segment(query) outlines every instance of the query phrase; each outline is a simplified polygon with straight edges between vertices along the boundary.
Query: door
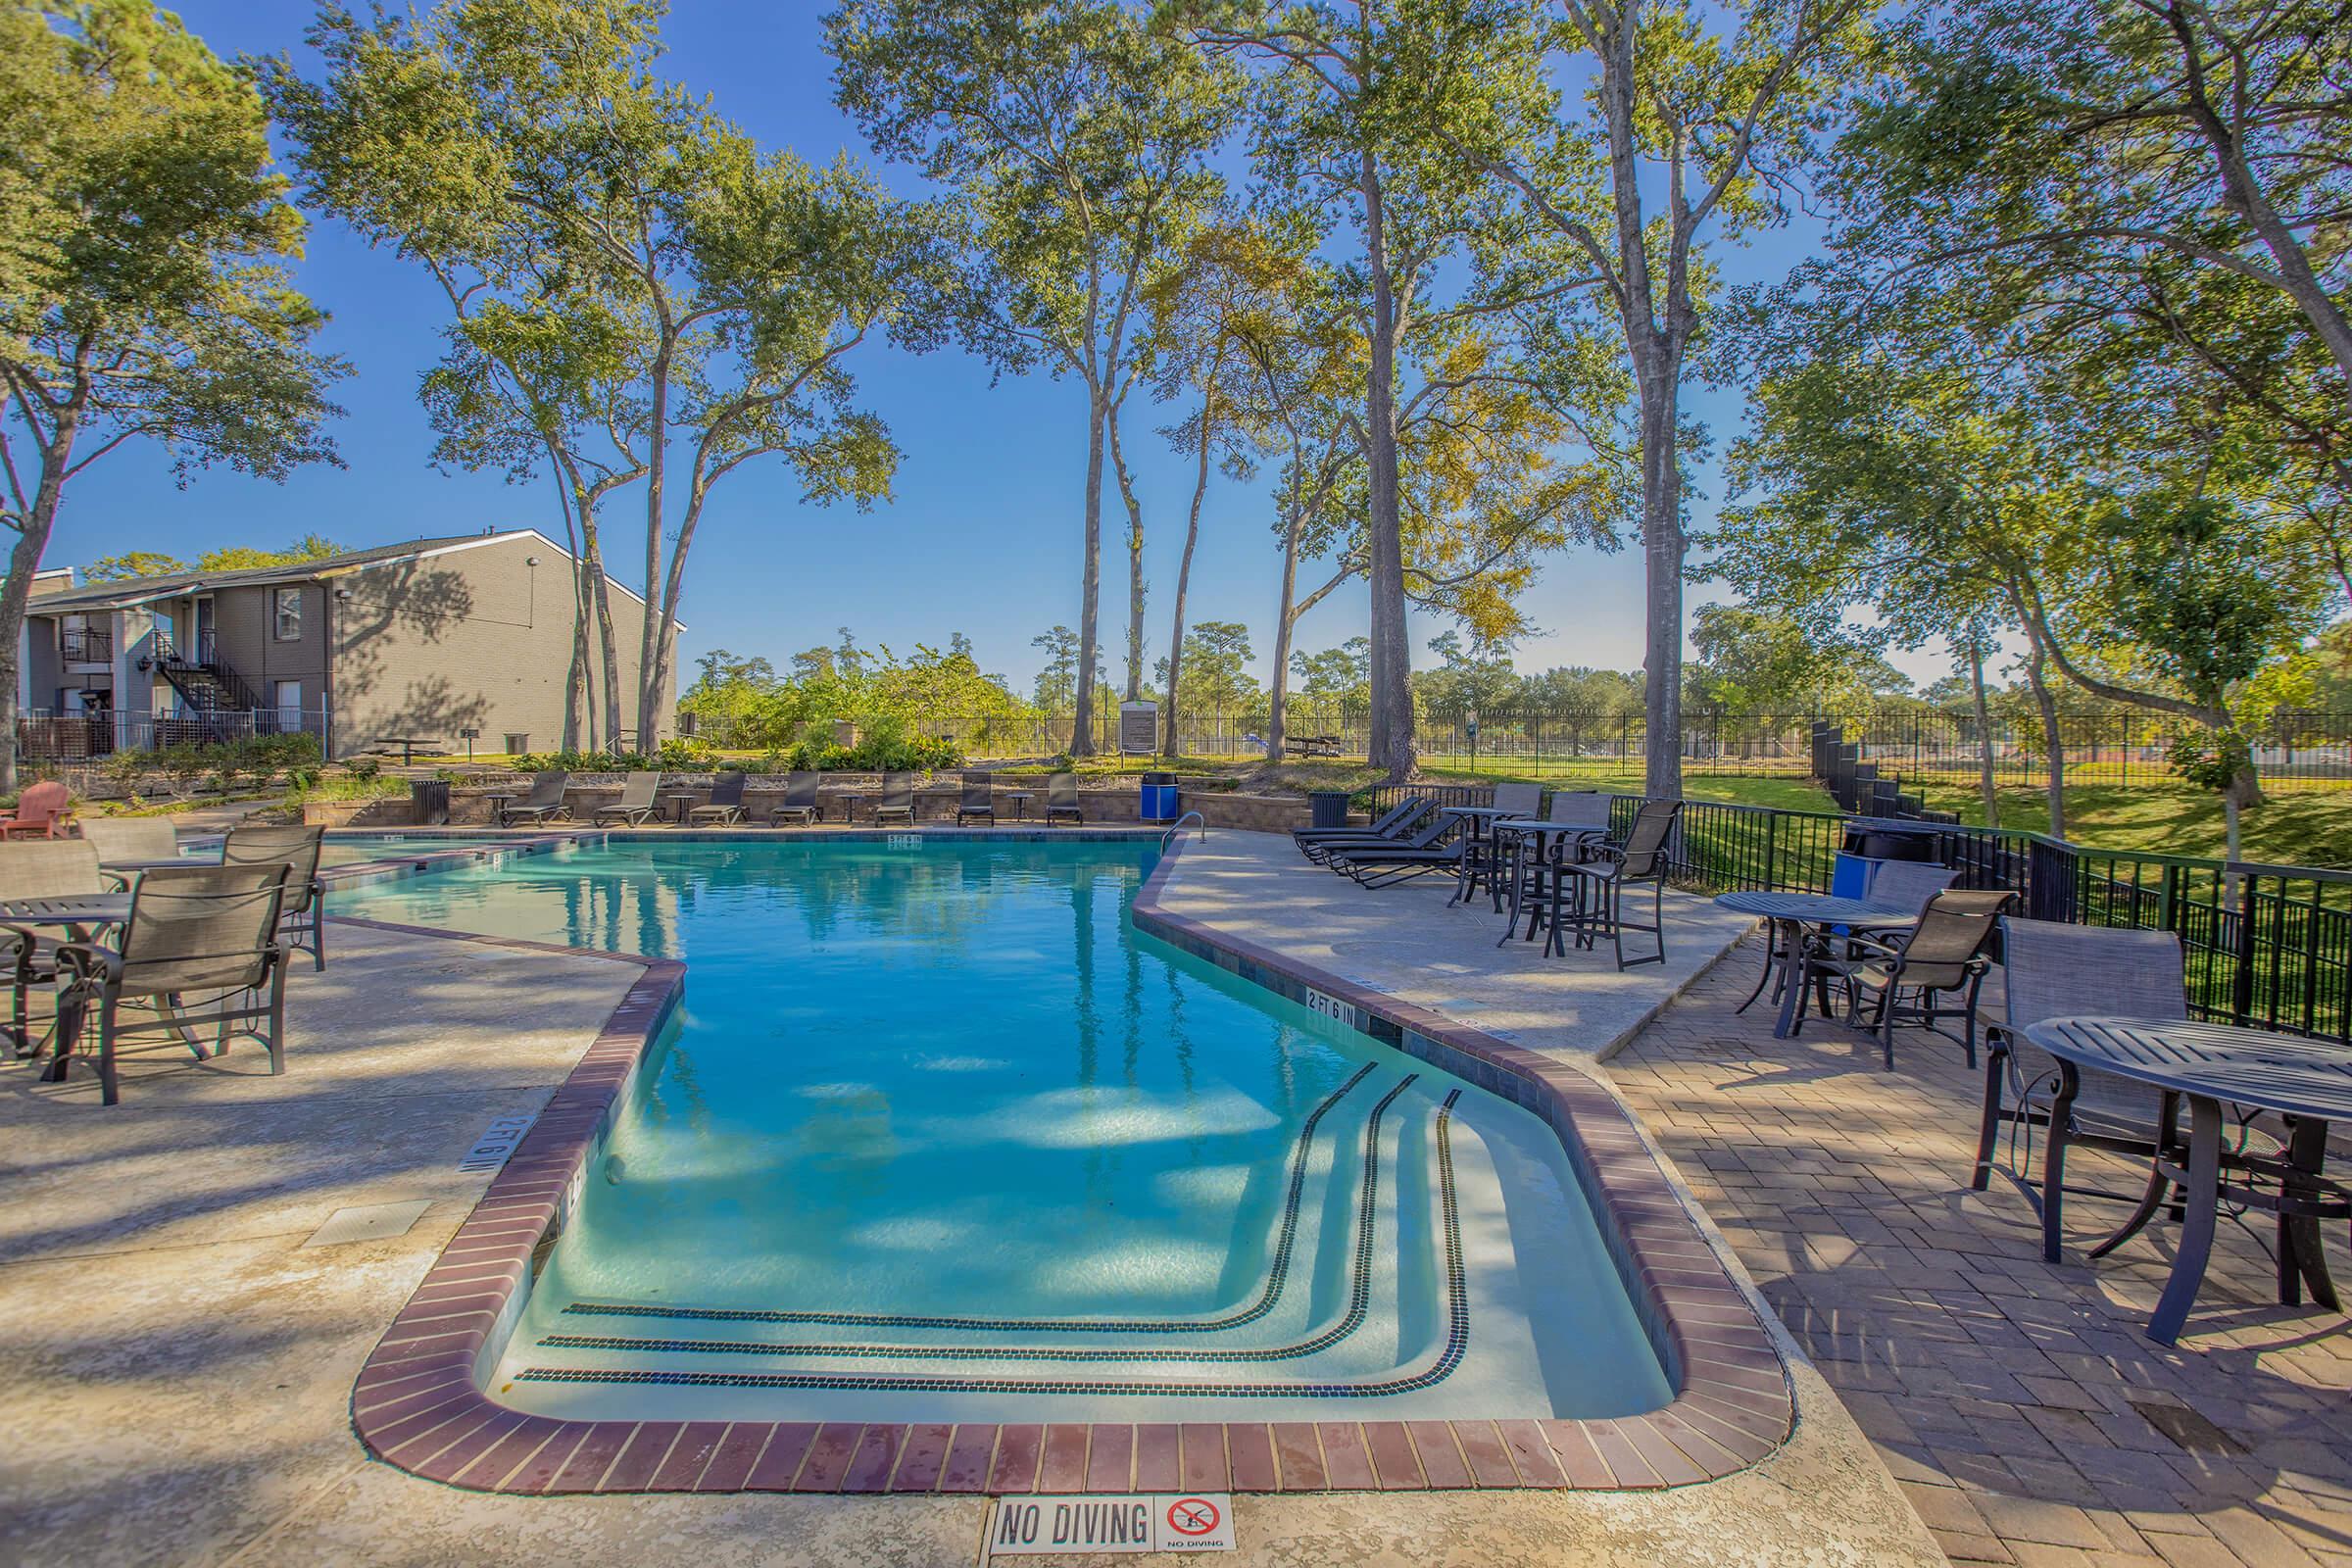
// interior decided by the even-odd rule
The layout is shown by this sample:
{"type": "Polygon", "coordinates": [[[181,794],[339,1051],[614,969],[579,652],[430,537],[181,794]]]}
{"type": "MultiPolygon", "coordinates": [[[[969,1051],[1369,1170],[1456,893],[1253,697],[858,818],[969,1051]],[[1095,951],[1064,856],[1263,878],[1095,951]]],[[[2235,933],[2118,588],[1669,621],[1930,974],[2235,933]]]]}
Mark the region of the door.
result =
{"type": "Polygon", "coordinates": [[[276,731],[280,733],[299,733],[303,728],[303,698],[302,683],[297,680],[279,680],[272,683],[276,710],[276,731]]]}
{"type": "Polygon", "coordinates": [[[214,661],[215,600],[209,596],[194,601],[193,644],[186,656],[199,663],[211,664],[214,661]]]}

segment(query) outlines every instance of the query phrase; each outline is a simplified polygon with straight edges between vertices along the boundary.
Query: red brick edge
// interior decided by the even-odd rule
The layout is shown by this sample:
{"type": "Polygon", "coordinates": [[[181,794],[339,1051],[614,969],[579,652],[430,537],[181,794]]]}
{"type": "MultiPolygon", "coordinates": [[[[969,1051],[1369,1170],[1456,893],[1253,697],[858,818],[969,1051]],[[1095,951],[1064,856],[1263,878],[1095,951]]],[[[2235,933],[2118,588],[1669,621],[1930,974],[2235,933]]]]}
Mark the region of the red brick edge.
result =
{"type": "MultiPolygon", "coordinates": [[[[1446,1050],[1541,1097],[1596,1201],[1594,1209],[1678,1394],[1663,1410],[1616,1419],[1003,1424],[570,1420],[514,1410],[485,1394],[477,1378],[512,1326],[537,1243],[566,1209],[609,1114],[683,990],[683,963],[623,957],[644,970],[370,1353],[352,1393],[352,1427],[370,1454],[412,1474],[471,1490],[514,1494],[710,1492],[991,1494],[1195,1491],[1278,1492],[1518,1488],[1654,1489],[1709,1481],[1754,1464],[1787,1440],[1794,1415],[1785,1370],[1758,1319],[1684,1210],[1621,1107],[1591,1078],[1522,1050],[1150,907],[1173,856],[1155,867],[1133,906],[1139,929],[1228,955],[1230,968],[1279,970],[1406,1030],[1402,1046],[1444,1066],[1446,1050]]],[[[354,925],[579,956],[582,950],[352,919],[354,925]]]]}

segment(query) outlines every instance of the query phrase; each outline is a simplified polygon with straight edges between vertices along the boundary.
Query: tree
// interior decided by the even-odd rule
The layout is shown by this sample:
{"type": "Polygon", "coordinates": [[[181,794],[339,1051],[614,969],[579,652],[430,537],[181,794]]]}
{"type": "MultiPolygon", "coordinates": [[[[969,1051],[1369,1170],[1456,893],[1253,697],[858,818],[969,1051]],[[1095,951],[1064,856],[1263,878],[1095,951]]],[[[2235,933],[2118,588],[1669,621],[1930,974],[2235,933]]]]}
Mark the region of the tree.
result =
{"type": "MultiPolygon", "coordinates": [[[[1652,798],[1679,798],[1684,564],[1687,551],[1682,446],[1689,437],[1681,399],[1690,352],[1706,321],[1706,235],[1712,223],[1727,241],[1781,221],[1789,172],[1804,160],[1827,99],[1862,38],[1869,0],[1794,0],[1738,10],[1732,32],[1709,29],[1717,13],[1681,0],[1546,0],[1557,7],[1547,42],[1568,52],[1577,70],[1561,76],[1548,132],[1537,148],[1524,150],[1525,131],[1503,118],[1451,131],[1467,151],[1570,247],[1565,275],[1601,291],[1617,315],[1635,380],[1646,593],[1645,684],[1649,737],[1644,789],[1652,798]]],[[[1511,63],[1532,83],[1544,57],[1531,51],[1511,63]]]]}
{"type": "Polygon", "coordinates": [[[1690,698],[1718,714],[1752,714],[1800,711],[1857,721],[1869,715],[1881,698],[1908,690],[1911,683],[1864,638],[1841,626],[1820,631],[1802,621],[1737,606],[1705,605],[1694,613],[1691,638],[1699,661],[1685,670],[1690,698]]]}
{"type": "MultiPolygon", "coordinates": [[[[1230,716],[1256,704],[1262,694],[1258,682],[1247,667],[1253,657],[1247,626],[1239,622],[1203,621],[1187,634],[1182,652],[1183,662],[1180,687],[1173,660],[1159,662],[1156,674],[1169,694],[1171,707],[1180,706],[1188,711],[1217,711],[1230,716]]],[[[1165,755],[1176,755],[1172,746],[1165,755]]]]}
{"type": "Polygon", "coordinates": [[[1260,69],[1261,108],[1254,145],[1265,189],[1312,214],[1318,225],[1346,223],[1356,241],[1342,270],[1341,296],[1356,303],[1356,322],[1366,345],[1361,429],[1365,498],[1361,553],[1371,597],[1369,759],[1398,780],[1415,768],[1400,440],[1417,334],[1429,334],[1420,358],[1440,360],[1469,317],[1507,309],[1473,286],[1446,305],[1440,291],[1462,273],[1474,243],[1500,254],[1493,205],[1476,169],[1448,150],[1444,127],[1459,121],[1514,121],[1493,102],[1497,85],[1520,80],[1504,65],[1532,45],[1520,7],[1506,0],[1368,0],[1353,6],[1256,0],[1172,0],[1171,12],[1205,49],[1250,60],[1260,69]]]}
{"type": "MultiPolygon", "coordinates": [[[[994,302],[1000,363],[1042,363],[1079,378],[1087,396],[1087,458],[1082,498],[1082,565],[1077,668],[1094,668],[1099,638],[1102,477],[1109,427],[1138,371],[1137,345],[1144,287],[1222,188],[1207,157],[1229,130],[1239,106],[1231,75],[1114,0],[851,0],[825,19],[827,42],[838,61],[837,99],[880,151],[961,192],[972,216],[978,296],[994,302]]],[[[1075,694],[1072,755],[1092,756],[1094,690],[1083,682],[1075,694]]]]}
{"type": "Polygon", "coordinates": [[[300,257],[305,225],[270,164],[265,107],[250,81],[147,0],[12,0],[0,8],[0,100],[7,104],[8,136],[0,152],[0,386],[9,407],[0,420],[1,521],[17,534],[0,597],[0,788],[13,788],[19,662],[26,605],[70,481],[130,442],[159,442],[181,480],[215,463],[276,479],[300,463],[334,460],[320,426],[337,412],[325,392],[347,368],[309,346],[324,318],[290,282],[286,266],[300,257]]]}
{"type": "Polygon", "coordinates": [[[260,568],[324,559],[344,553],[344,548],[313,532],[276,552],[248,547],[227,547],[203,554],[194,565],[159,552],[135,551],[95,561],[83,572],[84,580],[91,582],[115,581],[200,571],[228,571],[260,568]]]}
{"type": "Polygon", "coordinates": [[[1449,629],[1431,640],[1428,646],[1442,661],[1437,668],[1421,672],[1416,678],[1420,697],[1428,708],[1450,713],[1470,713],[1482,709],[1492,711],[1514,701],[1522,685],[1506,652],[1490,649],[1475,642],[1465,642],[1458,630],[1449,629]]]}
{"type": "Polygon", "coordinates": [[[1320,703],[1346,707],[1365,702],[1369,684],[1369,647],[1367,638],[1355,637],[1336,648],[1313,654],[1300,650],[1292,656],[1291,664],[1301,683],[1301,696],[1320,703]]]}
{"type": "Polygon", "coordinates": [[[517,418],[564,466],[551,435],[606,416],[607,473],[644,475],[646,615],[640,645],[634,721],[641,738],[659,733],[693,539],[714,486],[747,462],[778,456],[796,471],[808,501],[866,506],[886,494],[898,455],[878,417],[857,408],[849,358],[867,341],[887,338],[916,353],[936,345],[957,309],[940,234],[929,210],[897,200],[846,161],[818,170],[784,152],[765,153],[681,88],[658,76],[660,0],[463,0],[416,21],[379,16],[371,27],[330,11],[319,28],[333,74],[327,89],[283,95],[314,110],[302,117],[320,201],[361,215],[369,231],[445,271],[458,311],[485,289],[505,296],[462,344],[502,364],[517,418]],[[585,368],[545,343],[578,315],[618,341],[585,368]],[[510,332],[537,345],[518,353],[510,332]]]}

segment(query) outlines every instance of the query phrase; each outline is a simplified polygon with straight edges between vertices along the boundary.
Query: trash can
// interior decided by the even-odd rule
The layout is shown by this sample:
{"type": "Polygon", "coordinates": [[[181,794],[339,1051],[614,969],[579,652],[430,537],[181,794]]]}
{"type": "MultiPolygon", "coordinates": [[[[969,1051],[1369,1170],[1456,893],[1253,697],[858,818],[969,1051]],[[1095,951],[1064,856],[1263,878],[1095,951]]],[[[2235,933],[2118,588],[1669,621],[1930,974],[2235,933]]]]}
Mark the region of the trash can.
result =
{"type": "Polygon", "coordinates": [[[1180,813],[1179,790],[1173,773],[1161,771],[1148,771],[1143,774],[1139,802],[1139,817],[1144,822],[1163,823],[1175,820],[1180,813]]]}
{"type": "Polygon", "coordinates": [[[450,819],[451,804],[451,786],[446,780],[416,780],[411,785],[414,820],[416,825],[447,825],[450,819]]]}
{"type": "Polygon", "coordinates": [[[1313,830],[1326,830],[1344,828],[1347,824],[1349,796],[1344,791],[1316,791],[1309,794],[1311,816],[1310,825],[1313,830]]]}

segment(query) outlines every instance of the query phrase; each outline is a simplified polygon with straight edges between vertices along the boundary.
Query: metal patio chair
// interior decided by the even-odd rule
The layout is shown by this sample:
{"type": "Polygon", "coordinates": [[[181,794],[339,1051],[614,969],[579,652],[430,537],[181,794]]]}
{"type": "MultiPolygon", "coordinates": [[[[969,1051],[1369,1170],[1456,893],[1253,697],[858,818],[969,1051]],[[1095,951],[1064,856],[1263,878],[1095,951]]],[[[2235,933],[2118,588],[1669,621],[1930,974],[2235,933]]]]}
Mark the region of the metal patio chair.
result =
{"type": "Polygon", "coordinates": [[[1508,893],[1509,923],[1497,946],[1505,945],[1517,931],[1523,911],[1527,918],[1526,939],[1531,940],[1550,904],[1563,862],[1574,863],[1589,858],[1593,847],[1606,839],[1614,797],[1598,791],[1555,791],[1548,800],[1544,821],[1576,830],[1567,834],[1516,834],[1508,893]]]}
{"type": "Polygon", "coordinates": [[[812,771],[794,770],[788,773],[783,803],[770,809],[768,823],[773,826],[789,818],[804,826],[809,825],[817,819],[821,810],[818,793],[820,775],[812,771]]]}
{"type": "Polygon", "coordinates": [[[616,820],[631,826],[642,825],[658,811],[662,773],[653,770],[634,770],[626,773],[620,796],[614,801],[597,808],[592,819],[597,825],[616,820]]]}
{"type": "Polygon", "coordinates": [[[503,827],[518,822],[570,821],[571,815],[565,799],[570,774],[564,770],[545,770],[534,774],[528,792],[519,804],[508,804],[502,808],[498,817],[503,827]]]}
{"type": "Polygon", "coordinates": [[[1899,917],[1895,925],[1875,928],[1866,922],[1831,926],[1812,932],[1798,957],[1796,980],[1799,992],[1791,1027],[1792,1034],[1800,1033],[1808,1006],[1816,1003],[1824,1019],[1832,1016],[1829,989],[1833,981],[1851,972],[1874,952],[1872,932],[1901,930],[1919,916],[1931,899],[1948,889],[1960,874],[1957,868],[1923,861],[1893,861],[1880,864],[1859,899],[1867,906],[1885,910],[1890,916],[1899,917]]]}
{"type": "Polygon", "coordinates": [[[887,772],[883,774],[880,799],[874,809],[874,821],[877,826],[889,821],[899,821],[910,826],[914,823],[914,779],[910,772],[887,772]]]}
{"type": "Polygon", "coordinates": [[[708,803],[692,808],[688,814],[689,824],[714,823],[724,825],[740,822],[744,815],[744,799],[748,780],[746,772],[740,769],[729,769],[715,775],[708,803]]]}
{"type": "Polygon", "coordinates": [[[162,869],[145,874],[133,892],[130,913],[116,945],[66,943],[56,950],[59,974],[57,1043],[45,1079],[63,1082],[94,1009],[96,1013],[102,1103],[119,1103],[118,1044],[124,1036],[164,1033],[178,1037],[200,1059],[224,1054],[232,1034],[247,1034],[264,1042],[272,1075],[283,1073],[283,950],[276,937],[286,868],[282,863],[162,869]],[[142,1001],[156,1009],[152,1018],[122,1016],[123,1005],[142,1001]],[[217,1029],[216,1044],[209,1054],[195,1033],[206,1024],[217,1029]]]}
{"type": "MultiPolygon", "coordinates": [[[[1618,969],[1648,962],[1665,962],[1661,895],[1671,868],[1670,841],[1683,805],[1682,801],[1644,801],[1623,843],[1595,845],[1591,861],[1561,863],[1562,878],[1574,892],[1565,911],[1579,947],[1592,948],[1604,929],[1611,939],[1618,969]],[[1627,922],[1624,907],[1625,889],[1647,885],[1653,893],[1653,920],[1647,925],[1627,922]],[[1628,961],[1624,954],[1623,937],[1628,930],[1653,934],[1657,952],[1628,961]]],[[[1555,897],[1551,931],[1547,934],[1546,952],[1566,953],[1561,934],[1561,901],[1555,897]]]]}
{"type": "Polygon", "coordinates": [[[990,826],[997,824],[993,799],[993,777],[987,771],[967,770],[962,774],[960,799],[955,818],[958,826],[973,818],[985,818],[990,826]]]}
{"type": "Polygon", "coordinates": [[[223,845],[222,865],[284,865],[286,869],[279,929],[288,949],[312,951],[316,971],[324,969],[323,885],[318,873],[324,827],[294,824],[289,825],[246,823],[231,829],[223,845]]]}
{"type": "Polygon", "coordinates": [[[1045,819],[1049,825],[1064,816],[1083,826],[1085,819],[1079,795],[1077,779],[1075,773],[1057,773],[1049,776],[1045,819]]]}
{"type": "Polygon", "coordinates": [[[93,846],[99,861],[160,860],[174,858],[179,853],[176,830],[168,816],[91,818],[80,824],[81,840],[93,846]]]}
{"type": "MultiPolygon", "coordinates": [[[[60,898],[116,891],[117,880],[100,870],[98,850],[86,840],[44,840],[0,841],[0,899],[60,898]]],[[[35,1049],[30,1032],[30,996],[32,987],[51,984],[56,978],[55,953],[61,942],[37,927],[0,926],[0,940],[13,973],[11,1023],[12,1049],[17,1056],[31,1054],[35,1049]]]]}
{"type": "Polygon", "coordinates": [[[1887,1071],[1893,1068],[1893,1032],[1897,1022],[1910,1023],[1963,1045],[1969,1068],[1978,1065],[1978,998],[1990,962],[1986,951],[1999,919],[2015,902],[2016,894],[2000,889],[1964,891],[1947,889],[1933,896],[1922,909],[1919,924],[1907,933],[1883,942],[1866,936],[1853,939],[1854,957],[1841,970],[1848,992],[1847,1021],[1858,1026],[1865,1002],[1876,1003],[1870,1026],[1881,1037],[1887,1071]],[[1956,1036],[1938,1024],[1938,1019],[1961,1018],[1964,1032],[1956,1036]],[[1958,1007],[1937,1006],[1938,995],[1958,994],[1958,1007]]]}

